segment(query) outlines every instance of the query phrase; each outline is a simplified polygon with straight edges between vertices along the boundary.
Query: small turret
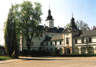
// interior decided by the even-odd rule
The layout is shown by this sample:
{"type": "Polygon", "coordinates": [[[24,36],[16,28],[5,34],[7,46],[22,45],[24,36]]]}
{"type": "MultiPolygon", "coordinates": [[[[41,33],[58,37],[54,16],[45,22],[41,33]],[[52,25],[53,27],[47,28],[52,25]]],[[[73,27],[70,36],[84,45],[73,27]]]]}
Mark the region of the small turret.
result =
{"type": "Polygon", "coordinates": [[[73,16],[72,15],[70,26],[72,31],[74,31],[78,30],[76,24],[75,25],[75,20],[73,16]]]}
{"type": "Polygon", "coordinates": [[[46,20],[48,23],[49,28],[50,27],[54,27],[54,20],[51,14],[51,10],[49,8],[48,13],[48,15],[46,20]]]}

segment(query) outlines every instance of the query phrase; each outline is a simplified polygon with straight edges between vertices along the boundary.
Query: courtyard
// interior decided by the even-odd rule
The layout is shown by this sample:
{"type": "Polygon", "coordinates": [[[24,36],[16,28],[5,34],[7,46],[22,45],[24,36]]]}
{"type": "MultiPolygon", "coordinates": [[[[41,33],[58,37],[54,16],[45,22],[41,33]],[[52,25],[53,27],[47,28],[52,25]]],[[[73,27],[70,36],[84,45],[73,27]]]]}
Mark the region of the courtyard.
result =
{"type": "Polygon", "coordinates": [[[4,61],[0,61],[0,67],[96,67],[96,57],[20,57],[19,59],[15,59],[4,61]]]}

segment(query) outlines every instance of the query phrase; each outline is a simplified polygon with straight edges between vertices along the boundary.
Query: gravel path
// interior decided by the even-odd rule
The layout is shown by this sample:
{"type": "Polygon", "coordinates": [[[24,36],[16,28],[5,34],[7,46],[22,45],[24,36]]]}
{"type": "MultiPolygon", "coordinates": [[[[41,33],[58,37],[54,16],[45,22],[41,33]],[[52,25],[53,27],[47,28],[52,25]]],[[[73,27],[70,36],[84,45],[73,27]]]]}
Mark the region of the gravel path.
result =
{"type": "MultiPolygon", "coordinates": [[[[0,67],[96,67],[96,57],[20,57],[20,59],[18,59],[12,60],[8,62],[9,61],[1,63],[0,64],[0,67]]],[[[0,63],[1,61],[2,62],[1,60],[0,63]]]]}

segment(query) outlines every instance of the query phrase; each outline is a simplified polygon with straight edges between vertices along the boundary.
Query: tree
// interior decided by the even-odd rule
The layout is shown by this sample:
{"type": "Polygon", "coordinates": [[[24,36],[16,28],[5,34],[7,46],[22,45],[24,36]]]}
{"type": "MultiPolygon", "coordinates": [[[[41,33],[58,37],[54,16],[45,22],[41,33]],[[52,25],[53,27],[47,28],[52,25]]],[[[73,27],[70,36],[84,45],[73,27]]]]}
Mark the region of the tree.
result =
{"type": "Polygon", "coordinates": [[[92,30],[96,30],[96,26],[93,26],[92,30]]]}
{"type": "MultiPolygon", "coordinates": [[[[75,24],[76,24],[78,29],[80,30],[84,30],[82,31],[86,30],[90,30],[89,26],[88,25],[88,24],[81,20],[78,21],[78,19],[75,24]]],[[[70,28],[70,23],[66,25],[65,28],[65,29],[70,28]]]]}
{"type": "Polygon", "coordinates": [[[30,50],[30,46],[32,43],[32,39],[35,35],[36,36],[40,35],[40,30],[38,29],[38,25],[41,21],[41,17],[40,17],[42,13],[41,12],[41,5],[38,3],[34,3],[35,5],[35,7],[33,7],[33,3],[32,5],[29,1],[24,1],[24,3],[22,3],[20,7],[21,7],[20,15],[21,13],[20,18],[20,26],[22,29],[21,30],[23,33],[24,38],[25,37],[27,43],[26,44],[28,49],[30,50]]]}
{"type": "Polygon", "coordinates": [[[82,31],[89,30],[91,29],[89,27],[88,24],[81,20],[78,21],[77,19],[76,24],[79,30],[84,30],[82,31]]]}
{"type": "Polygon", "coordinates": [[[38,3],[34,3],[34,7],[33,4],[29,1],[25,1],[21,4],[19,4],[13,5],[9,12],[7,21],[5,25],[5,44],[6,50],[9,56],[17,58],[18,56],[19,47],[20,35],[20,34],[24,35],[22,36],[25,37],[27,43],[26,44],[29,50],[30,50],[30,44],[32,44],[32,40],[33,36],[38,36],[43,32],[39,30],[41,29],[38,29],[38,25],[41,21],[41,17],[40,17],[42,13],[41,12],[41,5],[38,3]]]}
{"type": "Polygon", "coordinates": [[[5,27],[5,45],[7,53],[10,57],[12,57],[17,58],[18,56],[18,46],[16,36],[16,23],[15,12],[12,10],[14,10],[14,6],[13,5],[9,12],[7,21],[5,27]]]}

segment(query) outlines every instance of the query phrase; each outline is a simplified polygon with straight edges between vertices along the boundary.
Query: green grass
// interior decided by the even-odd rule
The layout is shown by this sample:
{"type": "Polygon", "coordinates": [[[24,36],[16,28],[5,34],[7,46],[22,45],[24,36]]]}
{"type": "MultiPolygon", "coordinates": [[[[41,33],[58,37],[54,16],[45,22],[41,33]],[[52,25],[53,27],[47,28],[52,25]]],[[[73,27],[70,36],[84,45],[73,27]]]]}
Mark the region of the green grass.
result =
{"type": "Polygon", "coordinates": [[[0,62],[1,60],[5,60],[12,59],[10,57],[6,56],[0,56],[0,62]]]}

